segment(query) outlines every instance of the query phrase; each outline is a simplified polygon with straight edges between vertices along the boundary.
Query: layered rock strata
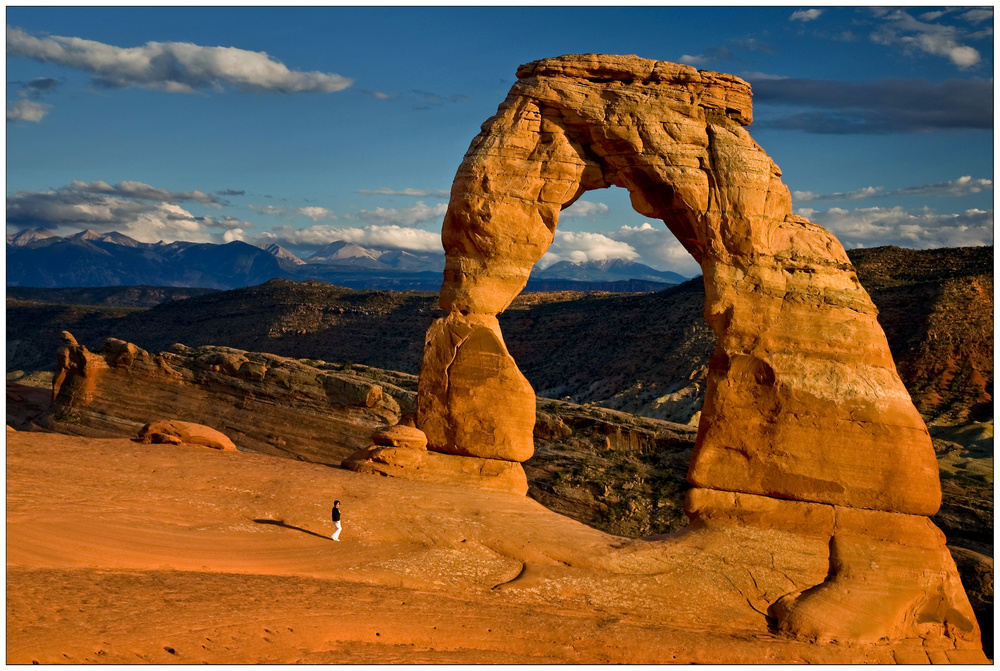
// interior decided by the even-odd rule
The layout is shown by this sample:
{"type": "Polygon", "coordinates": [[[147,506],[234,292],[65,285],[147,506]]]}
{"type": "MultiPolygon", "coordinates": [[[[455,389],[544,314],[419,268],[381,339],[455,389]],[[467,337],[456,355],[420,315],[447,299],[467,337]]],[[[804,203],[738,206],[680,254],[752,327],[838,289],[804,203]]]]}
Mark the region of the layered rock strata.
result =
{"type": "Polygon", "coordinates": [[[840,243],[826,230],[795,214],[779,168],[742,127],[752,122],[751,87],[738,77],[637,57],[588,54],[545,59],[522,66],[506,100],[473,141],[457,172],[441,235],[447,258],[439,306],[449,314],[428,329],[418,394],[417,426],[426,432],[431,452],[522,461],[530,455],[533,393],[507,351],[496,318],[524,287],[533,267],[551,245],[560,212],[589,190],[617,186],[627,189],[638,213],[661,219],[702,268],[706,294],[705,317],[718,339],[708,370],[706,396],[688,477],[694,487],[689,515],[696,525],[707,517],[731,517],[742,523],[770,528],[800,517],[823,519],[826,571],[809,589],[768,594],[764,604],[779,631],[807,638],[857,641],[923,639],[933,648],[978,649],[979,631],[941,535],[926,518],[940,506],[941,492],[930,436],[898,376],[873,305],[840,243]],[[748,514],[740,505],[750,496],[770,512],[748,514]]]}
{"type": "Polygon", "coordinates": [[[133,437],[145,424],[162,417],[201,424],[226,434],[239,449],[337,466],[354,451],[368,444],[372,430],[396,423],[401,415],[398,399],[406,405],[409,393],[344,372],[319,369],[293,359],[220,347],[189,348],[178,344],[171,351],[153,354],[122,340],[108,339],[96,353],[78,344],[70,334],[64,333],[53,388],[54,403],[40,423],[59,432],[96,437],[133,437]]]}

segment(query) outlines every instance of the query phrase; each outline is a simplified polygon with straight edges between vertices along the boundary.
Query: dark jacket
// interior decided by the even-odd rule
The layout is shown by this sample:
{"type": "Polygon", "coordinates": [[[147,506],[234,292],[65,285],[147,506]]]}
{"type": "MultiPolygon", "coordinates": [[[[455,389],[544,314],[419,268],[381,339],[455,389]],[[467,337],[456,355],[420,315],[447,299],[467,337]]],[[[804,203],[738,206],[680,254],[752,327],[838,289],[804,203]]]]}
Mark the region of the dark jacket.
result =
{"type": "Polygon", "coordinates": [[[341,512],[339,508],[335,507],[332,510],[332,521],[336,522],[340,521],[341,517],[341,512]]]}

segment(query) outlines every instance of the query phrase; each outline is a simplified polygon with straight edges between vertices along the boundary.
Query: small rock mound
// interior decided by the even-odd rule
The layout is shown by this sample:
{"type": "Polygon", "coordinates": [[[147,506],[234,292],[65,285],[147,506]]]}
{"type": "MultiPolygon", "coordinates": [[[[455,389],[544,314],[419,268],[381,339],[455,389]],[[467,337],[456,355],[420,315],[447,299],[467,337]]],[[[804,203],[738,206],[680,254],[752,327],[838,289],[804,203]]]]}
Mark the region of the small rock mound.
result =
{"type": "Polygon", "coordinates": [[[237,451],[236,446],[229,438],[219,431],[200,424],[175,420],[159,420],[147,424],[141,428],[138,434],[138,439],[144,443],[177,444],[193,444],[226,451],[237,451]]]}

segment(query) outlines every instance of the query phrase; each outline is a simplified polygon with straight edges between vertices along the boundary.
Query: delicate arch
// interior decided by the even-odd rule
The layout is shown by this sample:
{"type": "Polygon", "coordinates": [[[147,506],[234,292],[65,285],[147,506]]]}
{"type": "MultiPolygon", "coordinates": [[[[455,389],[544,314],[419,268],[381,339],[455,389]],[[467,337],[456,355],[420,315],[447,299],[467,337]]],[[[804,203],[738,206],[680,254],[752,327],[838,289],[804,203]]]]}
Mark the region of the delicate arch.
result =
{"type": "Polygon", "coordinates": [[[507,352],[496,318],[524,288],[532,268],[551,244],[560,211],[588,190],[614,185],[627,188],[636,211],[662,220],[702,267],[706,293],[705,316],[719,339],[709,370],[706,398],[688,478],[696,487],[896,512],[933,515],[941,502],[936,462],[927,431],[899,378],[873,307],[840,243],[827,231],[792,213],[791,199],[777,166],[742,127],[752,121],[750,87],[737,77],[631,56],[583,55],[548,59],[522,66],[510,94],[471,145],[457,173],[441,235],[447,255],[440,302],[447,315],[428,330],[418,396],[418,427],[426,432],[431,450],[521,462],[531,455],[535,395],[507,352]]]}

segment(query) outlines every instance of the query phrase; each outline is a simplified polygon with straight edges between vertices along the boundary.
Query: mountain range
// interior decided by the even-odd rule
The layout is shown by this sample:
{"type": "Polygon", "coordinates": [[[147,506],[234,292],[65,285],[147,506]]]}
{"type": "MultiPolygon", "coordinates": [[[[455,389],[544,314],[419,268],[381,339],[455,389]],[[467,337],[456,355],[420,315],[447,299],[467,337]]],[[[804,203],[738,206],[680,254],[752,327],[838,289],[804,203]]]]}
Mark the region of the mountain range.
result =
{"type": "MultiPolygon", "coordinates": [[[[182,242],[143,243],[117,232],[99,233],[89,230],[64,238],[43,229],[28,229],[7,236],[7,286],[36,287],[85,287],[142,285],[232,289],[260,284],[277,277],[298,281],[317,280],[352,288],[437,291],[441,286],[444,253],[366,247],[347,241],[334,241],[304,259],[275,243],[262,249],[239,240],[225,244],[182,242]]],[[[580,290],[621,291],[636,292],[661,290],[685,281],[685,277],[624,259],[575,263],[563,261],[535,271],[529,281],[528,291],[580,290]]]]}

